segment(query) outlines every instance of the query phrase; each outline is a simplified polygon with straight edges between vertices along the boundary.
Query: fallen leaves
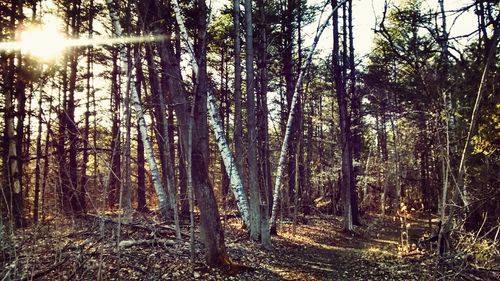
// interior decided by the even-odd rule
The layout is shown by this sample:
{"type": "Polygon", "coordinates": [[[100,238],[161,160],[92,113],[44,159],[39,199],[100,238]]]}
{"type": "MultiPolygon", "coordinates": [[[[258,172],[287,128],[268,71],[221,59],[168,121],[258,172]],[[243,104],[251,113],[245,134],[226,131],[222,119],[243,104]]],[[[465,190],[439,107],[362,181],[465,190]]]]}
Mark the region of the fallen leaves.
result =
{"type": "MultiPolygon", "coordinates": [[[[291,232],[291,227],[282,224],[278,237],[273,237],[273,250],[263,249],[260,244],[249,241],[247,232],[240,229],[237,218],[226,224],[226,246],[228,254],[234,262],[254,268],[255,270],[235,273],[208,267],[203,263],[203,247],[198,240],[195,245],[196,263],[191,266],[189,242],[176,243],[174,232],[160,223],[142,218],[121,225],[121,233],[117,236],[115,219],[110,213],[103,225],[91,220],[69,221],[54,220],[42,227],[31,227],[18,232],[13,238],[15,256],[0,260],[3,270],[0,274],[1,279],[17,279],[66,280],[70,278],[77,280],[95,280],[98,276],[102,280],[429,280],[441,277],[436,272],[435,259],[427,254],[411,248],[402,254],[398,248],[400,240],[399,226],[400,222],[389,217],[368,217],[364,226],[355,228],[354,236],[342,232],[342,221],[335,216],[308,217],[308,225],[297,225],[295,236],[291,232]]],[[[421,222],[411,221],[412,228],[420,226],[421,222]]],[[[464,270],[463,276],[479,274],[464,270]]],[[[479,280],[474,277],[467,277],[466,280],[479,280]]]]}

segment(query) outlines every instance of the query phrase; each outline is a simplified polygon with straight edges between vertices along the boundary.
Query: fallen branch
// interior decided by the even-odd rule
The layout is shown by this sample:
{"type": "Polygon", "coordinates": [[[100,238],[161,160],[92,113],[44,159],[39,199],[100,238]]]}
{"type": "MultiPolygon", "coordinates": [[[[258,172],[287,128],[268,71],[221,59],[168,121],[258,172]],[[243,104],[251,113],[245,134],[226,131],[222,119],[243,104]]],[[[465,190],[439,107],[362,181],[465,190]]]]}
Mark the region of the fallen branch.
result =
{"type": "Polygon", "coordinates": [[[118,247],[121,248],[126,248],[139,245],[148,245],[161,244],[167,246],[172,246],[176,244],[177,243],[173,240],[167,239],[143,239],[139,240],[124,240],[119,242],[118,247]]]}
{"type": "Polygon", "coordinates": [[[55,269],[61,266],[66,263],[69,259],[67,256],[66,258],[59,262],[47,268],[37,272],[31,275],[23,277],[24,278],[18,279],[19,281],[30,280],[34,280],[39,278],[49,273],[55,269]]]}
{"type": "MultiPolygon", "coordinates": [[[[85,216],[89,218],[102,220],[105,222],[113,223],[116,224],[121,223],[121,225],[123,225],[144,230],[151,232],[154,232],[158,230],[158,229],[171,231],[175,232],[175,228],[171,226],[158,224],[153,223],[151,226],[142,224],[132,223],[122,221],[120,222],[117,220],[112,218],[91,214],[86,214],[85,216]]],[[[182,232],[181,231],[181,236],[188,237],[189,237],[189,234],[182,232]]]]}

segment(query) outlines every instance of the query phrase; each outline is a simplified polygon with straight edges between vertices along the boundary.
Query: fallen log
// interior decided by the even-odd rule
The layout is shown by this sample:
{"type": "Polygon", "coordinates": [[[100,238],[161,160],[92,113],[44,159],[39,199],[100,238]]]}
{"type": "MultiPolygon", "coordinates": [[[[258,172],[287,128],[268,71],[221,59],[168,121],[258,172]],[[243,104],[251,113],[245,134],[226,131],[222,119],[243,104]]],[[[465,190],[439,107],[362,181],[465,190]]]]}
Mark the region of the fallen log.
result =
{"type": "MultiPolygon", "coordinates": [[[[116,219],[111,218],[103,216],[101,216],[93,214],[87,214],[84,216],[93,219],[103,220],[105,222],[117,224],[121,223],[121,225],[130,226],[128,227],[136,228],[150,232],[155,232],[159,230],[164,230],[173,231],[175,234],[175,228],[171,226],[153,223],[150,225],[141,224],[129,222],[122,221],[120,222],[116,219]]],[[[189,233],[181,232],[181,236],[188,237],[189,237],[189,233]]]]}
{"type": "Polygon", "coordinates": [[[118,247],[121,248],[126,248],[134,246],[143,245],[148,245],[161,244],[167,246],[172,246],[176,244],[176,241],[169,239],[141,239],[139,240],[124,240],[119,242],[118,247]]]}

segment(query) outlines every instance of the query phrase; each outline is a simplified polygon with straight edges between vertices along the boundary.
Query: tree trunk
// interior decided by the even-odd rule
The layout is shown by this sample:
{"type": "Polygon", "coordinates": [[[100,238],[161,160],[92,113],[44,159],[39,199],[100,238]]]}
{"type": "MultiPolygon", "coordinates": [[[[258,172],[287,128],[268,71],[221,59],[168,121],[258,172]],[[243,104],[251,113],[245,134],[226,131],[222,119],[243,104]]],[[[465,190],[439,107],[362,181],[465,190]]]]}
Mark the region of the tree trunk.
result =
{"type": "MultiPolygon", "coordinates": [[[[131,103],[135,110],[138,119],[139,127],[146,154],[146,158],[150,167],[153,185],[158,198],[159,206],[160,211],[165,218],[166,216],[167,196],[163,188],[159,175],[155,158],[154,157],[153,149],[149,140],[147,133],[147,125],[145,121],[142,107],[135,87],[131,87],[131,103]]],[[[114,33],[117,37],[122,37],[122,30],[117,11],[117,8],[112,0],[107,0],[106,2],[112,22],[114,33]]],[[[120,57],[126,74],[128,72],[127,57],[126,50],[122,47],[120,53],[120,57]]]]}
{"type": "MultiPolygon", "coordinates": [[[[83,204],[79,201],[82,197],[79,189],[78,176],[78,164],[77,160],[78,138],[78,130],[75,118],[75,111],[76,107],[75,100],[76,83],[78,72],[78,61],[79,53],[78,49],[75,48],[70,51],[69,58],[70,69],[68,94],[66,118],[67,129],[69,138],[69,156],[68,167],[67,167],[69,175],[68,187],[65,189],[70,193],[66,196],[69,196],[70,207],[72,214],[81,214],[83,204]]],[[[80,12],[80,6],[79,1],[74,1],[72,4],[71,20],[72,36],[78,37],[79,33],[79,24],[78,15],[80,12]]]]}
{"type": "Polygon", "coordinates": [[[118,76],[118,50],[113,48],[112,53],[113,67],[111,75],[111,98],[112,124],[111,133],[112,135],[111,152],[110,156],[111,160],[111,170],[109,174],[109,187],[107,196],[108,198],[108,207],[112,208],[117,204],[118,200],[117,194],[121,169],[121,149],[120,126],[120,102],[121,104],[118,76]]]}
{"type": "MultiPolygon", "coordinates": [[[[5,112],[4,116],[5,120],[5,142],[4,149],[5,153],[4,166],[5,192],[8,199],[6,203],[7,212],[10,220],[17,227],[21,227],[23,224],[23,199],[22,188],[20,178],[17,143],[16,141],[15,124],[14,96],[15,91],[13,86],[15,74],[14,54],[11,54],[3,63],[2,68],[9,71],[4,72],[4,79],[5,105],[5,112]]],[[[16,15],[16,1],[14,1],[12,6],[13,10],[13,22],[15,22],[14,15],[16,15]]]]}
{"type": "Polygon", "coordinates": [[[377,135],[378,141],[379,150],[382,160],[384,164],[379,168],[383,171],[382,172],[379,177],[383,182],[382,192],[381,197],[381,214],[385,216],[386,208],[387,204],[386,204],[388,189],[388,185],[389,177],[388,173],[389,169],[388,162],[387,137],[386,126],[386,114],[385,101],[381,106],[379,114],[380,116],[378,123],[377,135]]]}
{"type": "MultiPolygon", "coordinates": [[[[344,231],[353,231],[353,214],[351,204],[351,190],[352,168],[352,154],[350,139],[350,118],[347,109],[347,99],[345,89],[345,82],[342,78],[342,71],[339,56],[339,51],[338,14],[336,11],[333,17],[333,41],[333,72],[335,84],[335,88],[339,112],[340,134],[341,134],[340,143],[342,151],[341,188],[343,192],[344,206],[344,231]]],[[[332,7],[336,6],[336,0],[332,1],[332,7]]]]}
{"type": "Polygon", "coordinates": [[[240,172],[242,179],[244,179],[244,163],[243,159],[244,151],[242,119],[242,107],[241,74],[242,70],[241,63],[241,49],[240,26],[240,6],[241,0],[233,0],[233,17],[234,39],[234,110],[234,130],[233,134],[234,140],[234,145],[237,170],[240,172]]]}
{"type": "Polygon", "coordinates": [[[33,217],[33,222],[38,224],[39,218],[39,201],[41,178],[41,170],[42,146],[41,142],[42,134],[42,97],[40,95],[38,105],[38,127],[36,145],[36,153],[35,176],[35,189],[34,194],[33,217]]]}
{"type": "MultiPolygon", "coordinates": [[[[146,194],[145,175],[146,177],[145,169],[144,146],[142,141],[142,137],[141,135],[138,123],[136,126],[138,132],[137,143],[137,211],[144,212],[148,210],[147,206],[146,198],[146,194]]],[[[137,92],[140,100],[140,95],[141,91],[138,85],[137,92]]]]}
{"type": "Polygon", "coordinates": [[[247,156],[248,160],[248,166],[250,202],[250,235],[253,240],[258,240],[260,236],[260,207],[261,203],[259,183],[258,178],[257,149],[256,145],[257,139],[256,117],[255,113],[254,68],[253,70],[254,62],[253,37],[252,14],[252,0],[245,0],[245,16],[246,38],[245,50],[246,52],[246,76],[247,110],[248,147],[248,152],[247,156]]]}
{"type": "Polygon", "coordinates": [[[170,159],[169,156],[170,152],[168,149],[168,132],[166,112],[166,105],[162,89],[158,79],[158,74],[156,70],[156,66],[154,62],[152,44],[146,44],[146,58],[148,69],[148,76],[151,87],[151,95],[156,102],[154,104],[154,114],[156,122],[156,128],[155,133],[159,149],[160,161],[162,172],[162,176],[163,182],[167,189],[169,200],[167,203],[167,211],[169,216],[173,217],[173,207],[170,198],[176,195],[171,194],[173,190],[172,185],[173,185],[170,172],[169,174],[170,159]]]}
{"type": "MultiPolygon", "coordinates": [[[[182,38],[188,46],[189,54],[192,59],[192,67],[198,82],[196,96],[194,106],[194,126],[192,131],[185,130],[188,119],[186,118],[187,110],[186,98],[182,91],[172,91],[174,104],[177,104],[176,111],[180,123],[185,125],[180,127],[182,134],[181,139],[184,143],[188,139],[191,139],[188,135],[192,134],[192,161],[192,174],[194,190],[200,210],[201,234],[206,250],[205,258],[208,264],[212,266],[225,266],[231,264],[225,248],[223,228],[220,222],[218,209],[214,194],[208,176],[208,171],[206,163],[208,155],[208,138],[207,109],[207,91],[211,96],[208,86],[206,76],[206,43],[205,39],[206,31],[206,6],[203,0],[198,2],[198,28],[197,49],[198,58],[194,54],[194,50],[188,39],[187,32],[180,9],[178,1],[173,1],[175,14],[182,38]]],[[[183,147],[190,149],[186,146],[191,142],[186,142],[183,147]]],[[[178,79],[175,83],[179,83],[178,79]]]]}
{"type": "MultiPolygon", "coordinates": [[[[132,209],[131,202],[131,124],[132,126],[131,117],[130,94],[131,88],[136,86],[131,84],[131,79],[127,79],[126,83],[125,90],[122,94],[122,103],[124,122],[121,132],[124,134],[124,140],[121,158],[123,162],[120,181],[120,193],[119,206],[123,211],[126,220],[128,220],[131,214],[132,209]]],[[[128,45],[126,48],[127,61],[125,62],[127,65],[127,71],[131,71],[133,60],[131,56],[130,48],[128,45]]],[[[130,72],[125,73],[126,77],[132,77],[130,72]]],[[[127,13],[128,15],[129,8],[127,8],[127,13]]]]}
{"type": "Polygon", "coordinates": [[[399,133],[397,125],[393,117],[390,117],[391,126],[393,134],[393,139],[395,167],[395,182],[396,188],[395,201],[393,206],[394,210],[398,210],[400,208],[400,204],[402,199],[401,186],[401,178],[400,165],[399,142],[400,142],[399,137],[399,133]]]}
{"type": "Polygon", "coordinates": [[[353,222],[356,226],[361,224],[359,215],[358,192],[358,180],[357,178],[360,172],[360,161],[361,163],[360,155],[362,147],[362,133],[361,129],[362,123],[362,119],[361,106],[362,98],[359,91],[356,90],[356,75],[353,32],[352,5],[352,0],[348,0],[348,22],[349,44],[349,81],[350,79],[349,90],[351,99],[352,139],[351,137],[352,148],[353,166],[351,185],[352,213],[353,211],[353,222]]]}
{"type": "MultiPolygon", "coordinates": [[[[259,177],[263,204],[265,209],[265,214],[260,215],[268,220],[269,219],[272,202],[272,182],[269,149],[268,116],[269,112],[267,103],[268,79],[267,39],[267,24],[266,20],[267,0],[259,0],[257,5],[259,14],[258,28],[259,32],[257,52],[258,60],[258,78],[256,84],[258,86],[257,95],[257,119],[259,162],[259,177]]],[[[262,242],[269,236],[268,226],[268,222],[266,222],[267,227],[265,229],[261,228],[262,242]]]]}
{"type": "Polygon", "coordinates": [[[52,126],[50,121],[52,116],[52,98],[50,98],[49,101],[49,110],[47,116],[47,123],[45,139],[45,147],[43,156],[44,160],[43,175],[41,181],[42,181],[41,192],[41,209],[42,221],[44,221],[45,217],[45,194],[48,177],[49,167],[49,159],[48,155],[50,146],[50,137],[53,132],[52,131],[52,126]]]}

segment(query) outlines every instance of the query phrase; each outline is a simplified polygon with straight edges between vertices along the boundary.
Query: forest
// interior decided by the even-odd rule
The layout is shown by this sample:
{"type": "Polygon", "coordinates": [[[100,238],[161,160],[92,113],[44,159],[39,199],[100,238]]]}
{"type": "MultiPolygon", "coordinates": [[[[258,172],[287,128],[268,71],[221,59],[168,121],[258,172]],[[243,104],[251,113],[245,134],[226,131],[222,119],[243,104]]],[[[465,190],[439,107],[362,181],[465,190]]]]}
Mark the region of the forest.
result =
{"type": "Polygon", "coordinates": [[[0,175],[0,280],[500,280],[500,117],[499,70],[500,4],[493,0],[241,0],[226,1],[184,0],[0,0],[0,175]]]}

